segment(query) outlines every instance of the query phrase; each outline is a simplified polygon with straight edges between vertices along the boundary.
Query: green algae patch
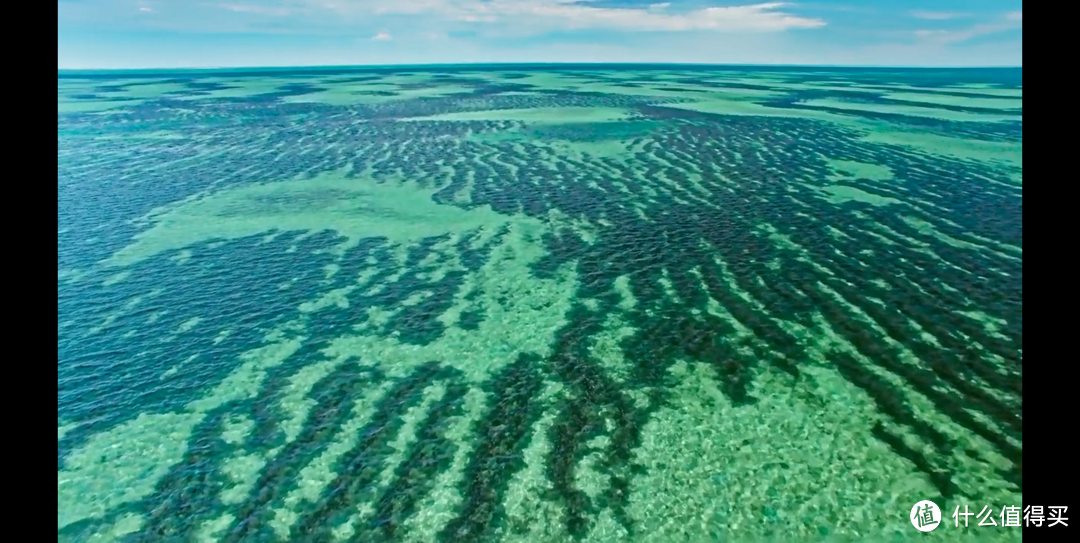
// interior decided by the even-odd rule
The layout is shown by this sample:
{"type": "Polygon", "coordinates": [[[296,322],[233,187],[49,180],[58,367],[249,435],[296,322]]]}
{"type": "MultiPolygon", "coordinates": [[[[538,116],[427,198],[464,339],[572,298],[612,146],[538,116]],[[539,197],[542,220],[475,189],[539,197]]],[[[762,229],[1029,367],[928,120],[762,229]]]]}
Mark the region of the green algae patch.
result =
{"type": "Polygon", "coordinates": [[[251,185],[212,192],[153,212],[142,220],[149,228],[137,235],[131,244],[114,254],[107,262],[113,265],[129,265],[162,252],[178,250],[211,240],[230,240],[275,231],[335,231],[346,238],[346,247],[368,237],[384,237],[395,243],[403,243],[453,232],[464,232],[483,226],[507,222],[509,218],[484,207],[468,210],[436,203],[430,198],[434,190],[422,188],[416,183],[346,178],[342,171],[314,177],[251,185]]]}

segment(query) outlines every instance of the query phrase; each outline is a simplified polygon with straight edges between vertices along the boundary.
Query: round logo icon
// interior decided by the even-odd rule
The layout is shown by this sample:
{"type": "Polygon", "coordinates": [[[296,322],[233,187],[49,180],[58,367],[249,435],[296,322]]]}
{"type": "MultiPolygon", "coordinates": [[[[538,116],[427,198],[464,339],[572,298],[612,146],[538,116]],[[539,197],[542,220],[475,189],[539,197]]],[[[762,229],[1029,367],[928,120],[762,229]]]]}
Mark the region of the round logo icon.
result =
{"type": "Polygon", "coordinates": [[[929,532],[934,530],[941,522],[941,513],[939,507],[933,502],[926,499],[915,504],[911,511],[910,519],[914,527],[921,532],[929,532]]]}

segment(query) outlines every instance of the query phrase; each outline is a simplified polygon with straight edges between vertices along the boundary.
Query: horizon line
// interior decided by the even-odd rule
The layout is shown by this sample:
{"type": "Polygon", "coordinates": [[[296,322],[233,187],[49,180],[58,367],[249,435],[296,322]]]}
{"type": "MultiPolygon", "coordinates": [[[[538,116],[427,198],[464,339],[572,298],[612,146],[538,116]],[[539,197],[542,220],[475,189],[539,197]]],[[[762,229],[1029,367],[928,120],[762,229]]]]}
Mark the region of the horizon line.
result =
{"type": "Polygon", "coordinates": [[[58,74],[65,72],[102,73],[147,72],[163,73],[176,72],[212,72],[234,70],[257,72],[263,70],[287,70],[300,71],[337,70],[348,69],[357,71],[401,68],[410,69],[500,67],[517,67],[524,68],[558,66],[575,67],[621,66],[646,67],[704,67],[727,68],[850,68],[859,69],[956,70],[1016,69],[1022,69],[1022,65],[992,65],[980,66],[972,65],[942,66],[926,65],[848,64],[778,64],[699,63],[621,62],[614,62],[507,62],[485,63],[423,63],[322,65],[209,66],[196,67],[80,68],[57,68],[58,74]]]}

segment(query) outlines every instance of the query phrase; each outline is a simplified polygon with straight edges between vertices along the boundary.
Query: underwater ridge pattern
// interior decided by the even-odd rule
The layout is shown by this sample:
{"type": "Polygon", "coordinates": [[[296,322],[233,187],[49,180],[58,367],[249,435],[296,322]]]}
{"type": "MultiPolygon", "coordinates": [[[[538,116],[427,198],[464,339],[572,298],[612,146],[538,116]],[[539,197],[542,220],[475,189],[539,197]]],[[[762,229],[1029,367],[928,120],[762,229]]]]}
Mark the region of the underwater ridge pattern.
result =
{"type": "MultiPolygon", "coordinates": [[[[1022,90],[1020,70],[934,70],[695,68],[645,66],[475,67],[58,74],[58,538],[62,541],[795,541],[949,539],[956,531],[915,532],[907,517],[912,504],[928,498],[943,508],[1020,505],[1022,484],[1022,90]]],[[[979,531],[982,540],[1020,540],[1020,531],[979,531]]]]}

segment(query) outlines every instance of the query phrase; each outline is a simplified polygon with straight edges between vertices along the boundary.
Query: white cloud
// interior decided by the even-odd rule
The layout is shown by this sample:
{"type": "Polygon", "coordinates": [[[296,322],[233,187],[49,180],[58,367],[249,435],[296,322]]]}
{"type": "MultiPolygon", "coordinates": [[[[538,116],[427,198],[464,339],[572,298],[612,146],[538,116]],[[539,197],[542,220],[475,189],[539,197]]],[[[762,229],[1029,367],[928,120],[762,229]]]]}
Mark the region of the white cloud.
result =
{"type": "MultiPolygon", "coordinates": [[[[930,19],[918,34],[903,26],[863,29],[870,36],[856,47],[843,38],[852,36],[851,29],[822,30],[836,39],[822,40],[819,33],[787,32],[783,30],[822,27],[826,21],[803,16],[797,5],[759,0],[696,0],[690,4],[664,0],[650,0],[627,7],[628,2],[572,0],[83,0],[58,3],[58,17],[61,30],[95,28],[99,35],[136,30],[194,34],[185,47],[178,47],[173,39],[155,39],[150,31],[137,48],[125,40],[89,39],[76,32],[62,32],[58,38],[58,64],[65,67],[128,67],[507,62],[674,62],[790,64],[1021,65],[1021,37],[1002,34],[985,40],[973,37],[1022,27],[1022,11],[971,14],[969,19],[954,18],[951,30],[930,30],[945,25],[930,19]],[[631,40],[615,39],[603,32],[567,40],[557,34],[560,30],[640,31],[631,40]],[[266,42],[239,38],[241,34],[274,35],[279,46],[266,47],[266,42]],[[212,45],[196,35],[212,33],[224,34],[224,46],[212,45]],[[519,40],[523,36],[550,33],[551,39],[519,40]],[[376,44],[371,40],[384,33],[393,40],[376,44]]],[[[842,5],[816,4],[815,13],[858,10],[870,19],[882,14],[861,3],[849,2],[842,5]]]]}
{"type": "Polygon", "coordinates": [[[826,25],[823,20],[798,14],[792,4],[762,0],[742,0],[745,5],[730,5],[741,0],[696,0],[692,6],[661,0],[628,6],[602,0],[82,0],[59,3],[58,18],[61,24],[92,25],[96,28],[163,30],[182,32],[293,34],[298,35],[346,35],[364,39],[384,29],[399,40],[432,32],[451,35],[471,32],[478,38],[493,39],[580,30],[659,32],[701,31],[710,32],[752,31],[774,33],[792,29],[815,28],[826,25]],[[151,17],[139,7],[146,7],[161,17],[151,17]]]}
{"type": "Polygon", "coordinates": [[[1022,15],[1020,11],[1007,13],[1000,22],[978,24],[968,28],[952,30],[915,30],[914,35],[920,42],[943,45],[962,42],[980,36],[1016,29],[1022,27],[1022,15]]]}
{"type": "Polygon", "coordinates": [[[1010,28],[1000,25],[976,25],[970,28],[959,30],[919,30],[915,31],[915,36],[921,41],[940,44],[946,44],[962,42],[978,36],[1001,31],[1010,28]]]}
{"type": "Polygon", "coordinates": [[[386,32],[379,32],[370,39],[378,41],[388,41],[392,39],[391,35],[386,32]]]}
{"type": "Polygon", "coordinates": [[[249,13],[262,15],[283,16],[291,15],[293,11],[286,7],[282,6],[280,7],[266,6],[258,4],[233,4],[221,3],[216,6],[231,11],[241,13],[249,13]]]}
{"type": "Polygon", "coordinates": [[[416,15],[437,16],[445,20],[469,23],[500,23],[504,28],[508,26],[535,29],[541,26],[560,29],[603,29],[649,31],[679,31],[702,30],[731,31],[780,31],[799,28],[815,28],[824,26],[825,22],[819,19],[796,16],[782,10],[789,3],[773,2],[738,6],[708,7],[686,12],[674,13],[666,10],[670,3],[653,4],[645,8],[629,7],[597,7],[569,0],[368,0],[338,1],[333,5],[324,3],[320,0],[309,0],[322,8],[353,16],[388,15],[416,15]]]}
{"type": "Polygon", "coordinates": [[[930,20],[946,20],[959,18],[970,17],[969,13],[946,12],[926,11],[914,11],[910,14],[916,18],[930,20]]]}

